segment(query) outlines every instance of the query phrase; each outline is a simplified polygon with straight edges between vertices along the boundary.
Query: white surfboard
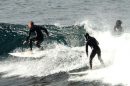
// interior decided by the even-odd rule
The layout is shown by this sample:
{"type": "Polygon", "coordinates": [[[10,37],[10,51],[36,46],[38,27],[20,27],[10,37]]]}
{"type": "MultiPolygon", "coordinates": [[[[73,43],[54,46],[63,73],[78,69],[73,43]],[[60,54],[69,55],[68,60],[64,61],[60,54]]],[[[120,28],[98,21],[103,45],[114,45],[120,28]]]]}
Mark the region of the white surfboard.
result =
{"type": "Polygon", "coordinates": [[[27,51],[23,52],[19,52],[11,53],[8,54],[16,57],[23,57],[34,58],[43,57],[44,56],[43,51],[27,51]]]}

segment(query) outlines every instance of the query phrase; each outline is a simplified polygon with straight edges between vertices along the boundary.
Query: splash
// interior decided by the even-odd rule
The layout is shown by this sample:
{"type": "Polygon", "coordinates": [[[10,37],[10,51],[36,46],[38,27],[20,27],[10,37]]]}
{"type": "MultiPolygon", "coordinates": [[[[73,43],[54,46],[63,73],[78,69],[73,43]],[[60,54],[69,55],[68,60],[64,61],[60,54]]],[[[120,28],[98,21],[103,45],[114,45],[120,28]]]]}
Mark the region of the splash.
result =
{"type": "Polygon", "coordinates": [[[27,59],[22,57],[22,58],[15,57],[11,57],[12,59],[13,60],[9,59],[9,61],[3,62],[2,62],[0,66],[1,68],[0,72],[6,73],[6,74],[2,76],[5,77],[18,76],[22,77],[35,76],[45,76],[56,73],[62,71],[68,71],[76,68],[79,67],[83,66],[86,63],[83,63],[84,59],[83,61],[83,56],[81,55],[84,55],[83,52],[84,54],[83,50],[76,50],[81,48],[71,48],[60,44],[54,43],[53,46],[56,46],[54,48],[50,49],[46,49],[46,50],[39,52],[40,55],[41,53],[42,52],[42,55],[44,55],[44,57],[42,57],[39,59],[27,59]]]}
{"type": "MultiPolygon", "coordinates": [[[[129,59],[129,55],[130,45],[129,47],[130,41],[130,35],[127,33],[125,33],[119,36],[113,36],[108,29],[107,31],[95,29],[93,29],[97,26],[92,25],[90,21],[84,22],[84,28],[89,32],[91,36],[93,36],[99,41],[99,45],[101,48],[102,54],[102,58],[104,61],[106,65],[106,67],[105,68],[101,68],[101,65],[97,58],[95,57],[93,62],[94,70],[89,70],[84,72],[82,72],[86,74],[84,76],[70,77],[70,80],[79,81],[77,80],[91,81],[96,80],[100,80],[105,83],[109,83],[113,85],[120,84],[126,85],[130,85],[129,80],[130,80],[128,76],[129,76],[129,64],[130,66],[129,59]]],[[[17,75],[22,77],[33,76],[44,76],[52,74],[57,72],[64,71],[68,72],[74,69],[82,68],[83,66],[87,66],[89,65],[88,62],[89,61],[85,53],[85,46],[73,47],[75,46],[69,47],[67,45],[56,43],[54,41],[48,46],[53,46],[52,49],[47,49],[43,51],[44,57],[43,57],[40,59],[21,59],[10,57],[11,59],[8,60],[8,58],[5,62],[1,62],[0,65],[1,70],[0,71],[1,72],[6,73],[2,76],[4,77],[17,76],[17,75]]],[[[69,44],[69,43],[77,46],[78,44],[75,44],[78,40],[83,38],[81,35],[83,34],[84,31],[81,31],[82,33],[78,33],[81,32],[76,30],[81,30],[76,27],[70,26],[72,27],[64,27],[63,27],[65,31],[64,31],[60,29],[58,32],[55,30],[56,29],[52,30],[52,32],[54,31],[59,37],[59,34],[57,33],[61,30],[60,34],[61,33],[64,33],[65,38],[67,35],[68,37],[67,36],[68,40],[71,36],[71,40],[66,42],[69,44]],[[73,32],[73,29],[78,34],[76,38],[75,35],[73,32]],[[66,32],[66,28],[67,30],[68,31],[73,33],[69,33],[69,35],[63,32],[65,32],[66,32]]],[[[82,45],[84,44],[83,39],[79,44],[82,45]]],[[[105,26],[104,24],[103,29],[106,29],[105,26]]],[[[19,49],[16,49],[16,51],[19,51],[19,49]]],[[[89,56],[90,54],[90,48],[89,50],[89,56]]]]}
{"type": "Polygon", "coordinates": [[[95,81],[95,80],[99,81],[99,80],[103,83],[108,83],[112,85],[130,85],[129,73],[130,73],[129,67],[130,63],[129,53],[130,47],[130,34],[126,33],[123,34],[119,36],[114,36],[109,32],[111,31],[96,31],[90,28],[93,28],[89,26],[90,26],[87,20],[85,27],[86,26],[87,31],[89,29],[90,32],[89,33],[96,38],[99,42],[99,44],[101,48],[102,53],[102,57],[106,65],[106,67],[104,68],[98,67],[99,63],[97,59],[98,58],[94,58],[93,63],[94,67],[93,70],[89,70],[85,72],[81,72],[78,74],[85,74],[84,76],[80,77],[71,77],[70,80],[75,81],[95,81]]]}

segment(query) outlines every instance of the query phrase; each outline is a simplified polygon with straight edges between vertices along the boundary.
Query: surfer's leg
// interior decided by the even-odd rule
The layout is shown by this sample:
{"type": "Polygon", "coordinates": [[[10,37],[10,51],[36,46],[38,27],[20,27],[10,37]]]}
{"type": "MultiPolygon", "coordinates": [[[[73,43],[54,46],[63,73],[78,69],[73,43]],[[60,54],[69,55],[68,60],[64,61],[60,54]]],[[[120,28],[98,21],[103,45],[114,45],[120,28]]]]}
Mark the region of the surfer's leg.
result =
{"type": "Polygon", "coordinates": [[[41,44],[43,40],[43,37],[38,37],[40,38],[37,37],[36,41],[37,39],[36,44],[36,45],[39,49],[41,46],[41,44]]]}
{"type": "Polygon", "coordinates": [[[40,47],[41,42],[39,40],[38,42],[37,40],[36,45],[39,49],[41,46],[40,47]]]}
{"type": "Polygon", "coordinates": [[[97,52],[98,58],[101,64],[104,66],[104,63],[101,57],[101,52],[100,48],[97,52]]]}
{"type": "Polygon", "coordinates": [[[94,50],[92,50],[92,52],[90,56],[89,65],[90,63],[90,67],[92,70],[92,61],[95,55],[96,55],[96,51],[94,50]]]}
{"type": "Polygon", "coordinates": [[[30,45],[30,49],[32,52],[32,48],[33,44],[32,46],[33,41],[37,38],[33,37],[35,38],[31,38],[30,40],[29,47],[30,45]]]}

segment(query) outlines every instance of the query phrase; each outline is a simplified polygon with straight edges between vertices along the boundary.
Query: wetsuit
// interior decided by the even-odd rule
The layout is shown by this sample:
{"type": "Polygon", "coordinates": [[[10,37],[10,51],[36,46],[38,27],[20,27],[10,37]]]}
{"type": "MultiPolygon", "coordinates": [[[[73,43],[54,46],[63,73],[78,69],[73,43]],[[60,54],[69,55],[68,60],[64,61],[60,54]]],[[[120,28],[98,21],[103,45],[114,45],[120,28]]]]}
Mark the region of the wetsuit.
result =
{"type": "Polygon", "coordinates": [[[89,62],[91,70],[92,68],[92,61],[95,55],[97,54],[98,56],[98,58],[103,65],[104,65],[103,60],[101,58],[101,51],[99,46],[97,45],[99,44],[97,40],[93,37],[91,37],[89,36],[87,40],[86,47],[86,52],[88,56],[88,47],[89,45],[92,49],[92,52],[91,53],[89,62]]]}
{"type": "Polygon", "coordinates": [[[36,46],[39,48],[40,48],[40,44],[41,44],[44,38],[43,39],[43,34],[41,30],[43,30],[47,35],[48,37],[48,33],[47,29],[44,28],[40,26],[35,25],[30,29],[29,34],[29,35],[26,40],[27,41],[29,41],[29,45],[31,50],[32,50],[32,42],[35,41],[36,42],[36,46]],[[34,33],[35,31],[36,36],[31,38],[30,37],[32,33],[34,33]]]}

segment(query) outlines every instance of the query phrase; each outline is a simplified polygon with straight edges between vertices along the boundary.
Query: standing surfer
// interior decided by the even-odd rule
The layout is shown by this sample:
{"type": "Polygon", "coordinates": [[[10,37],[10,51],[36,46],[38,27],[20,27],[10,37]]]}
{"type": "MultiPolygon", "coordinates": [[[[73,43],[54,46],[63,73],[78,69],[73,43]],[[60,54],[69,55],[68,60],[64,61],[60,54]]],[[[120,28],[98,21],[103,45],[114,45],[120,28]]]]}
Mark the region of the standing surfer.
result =
{"type": "Polygon", "coordinates": [[[42,30],[47,34],[45,35],[49,36],[49,34],[47,30],[47,29],[37,25],[36,24],[35,26],[33,21],[31,21],[28,23],[28,27],[30,30],[29,29],[29,34],[27,38],[26,37],[26,42],[25,40],[23,44],[28,43],[29,43],[30,49],[31,51],[32,49],[32,45],[33,47],[32,43],[34,42],[38,48],[42,47],[40,45],[44,39],[44,34],[43,36],[42,30]],[[34,31],[36,35],[33,37],[31,37],[31,36],[34,31]]]}
{"type": "Polygon", "coordinates": [[[103,64],[104,66],[104,63],[102,59],[101,58],[101,51],[99,46],[97,45],[99,44],[97,40],[93,37],[89,36],[89,34],[87,33],[83,36],[85,36],[87,42],[86,45],[86,53],[88,57],[88,47],[89,45],[92,49],[92,50],[89,61],[90,67],[92,70],[92,61],[96,54],[98,55],[98,58],[102,65],[103,64]]]}

